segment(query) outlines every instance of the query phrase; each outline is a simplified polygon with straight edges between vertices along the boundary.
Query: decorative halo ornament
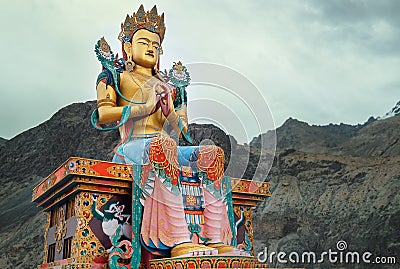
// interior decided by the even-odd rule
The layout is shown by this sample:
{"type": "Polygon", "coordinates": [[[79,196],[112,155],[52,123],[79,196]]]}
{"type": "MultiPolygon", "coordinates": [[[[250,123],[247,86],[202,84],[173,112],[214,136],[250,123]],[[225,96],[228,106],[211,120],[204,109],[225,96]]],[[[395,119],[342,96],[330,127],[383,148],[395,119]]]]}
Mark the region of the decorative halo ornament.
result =
{"type": "Polygon", "coordinates": [[[168,82],[172,84],[176,89],[176,97],[174,101],[174,105],[176,109],[176,110],[180,110],[187,101],[186,92],[186,87],[190,84],[190,80],[191,80],[189,72],[188,72],[186,67],[184,66],[183,65],[181,61],[173,63],[173,67],[169,70],[167,75],[164,75],[168,82]]]}
{"type": "Polygon", "coordinates": [[[186,67],[182,65],[181,61],[180,61],[176,63],[174,61],[173,67],[169,70],[168,75],[169,78],[171,83],[176,87],[186,87],[189,85],[190,81],[190,75],[186,67]]]}
{"type": "Polygon", "coordinates": [[[116,82],[116,73],[114,77],[115,70],[115,66],[114,62],[116,59],[114,53],[112,52],[110,47],[108,43],[103,36],[96,44],[95,47],[95,52],[98,59],[104,68],[108,69],[112,74],[114,78],[116,82]]]}
{"type": "Polygon", "coordinates": [[[100,52],[101,56],[108,60],[112,60],[114,57],[114,56],[109,45],[106,41],[104,37],[102,37],[98,42],[99,49],[98,52],[99,54],[100,52]]]}

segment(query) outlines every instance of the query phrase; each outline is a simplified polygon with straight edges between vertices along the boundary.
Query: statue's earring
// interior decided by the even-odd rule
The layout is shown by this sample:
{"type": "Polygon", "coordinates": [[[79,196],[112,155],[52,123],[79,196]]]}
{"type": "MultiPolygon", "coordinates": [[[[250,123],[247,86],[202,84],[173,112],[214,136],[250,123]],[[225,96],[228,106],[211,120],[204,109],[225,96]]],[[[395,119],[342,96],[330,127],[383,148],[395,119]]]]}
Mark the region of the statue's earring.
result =
{"type": "Polygon", "coordinates": [[[135,65],[135,63],[131,60],[131,56],[129,55],[127,55],[128,60],[125,61],[125,70],[129,72],[132,72],[135,65]]]}
{"type": "Polygon", "coordinates": [[[125,70],[129,72],[132,72],[135,65],[135,64],[132,60],[131,50],[131,46],[132,46],[130,42],[125,42],[124,45],[124,49],[127,56],[127,60],[125,62],[125,70]]]}
{"type": "MultiPolygon", "coordinates": [[[[159,59],[160,59],[158,56],[157,62],[153,69],[154,69],[154,71],[157,75],[159,72],[159,59]]],[[[161,46],[158,48],[159,56],[163,54],[163,51],[161,46]]]]}
{"type": "Polygon", "coordinates": [[[153,67],[154,73],[159,73],[158,64],[157,64],[153,67]]]}

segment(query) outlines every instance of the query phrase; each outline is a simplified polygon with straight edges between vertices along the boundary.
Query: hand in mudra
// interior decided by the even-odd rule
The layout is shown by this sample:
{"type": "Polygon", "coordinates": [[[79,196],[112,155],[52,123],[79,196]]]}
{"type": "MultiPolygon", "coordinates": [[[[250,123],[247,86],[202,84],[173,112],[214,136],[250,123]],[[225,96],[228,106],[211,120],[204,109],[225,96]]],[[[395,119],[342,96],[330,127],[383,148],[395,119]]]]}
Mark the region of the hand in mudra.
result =
{"type": "Polygon", "coordinates": [[[170,107],[173,103],[172,99],[171,88],[162,83],[160,83],[156,85],[155,84],[156,102],[156,111],[160,106],[163,113],[166,117],[169,115],[170,111],[170,107]]]}

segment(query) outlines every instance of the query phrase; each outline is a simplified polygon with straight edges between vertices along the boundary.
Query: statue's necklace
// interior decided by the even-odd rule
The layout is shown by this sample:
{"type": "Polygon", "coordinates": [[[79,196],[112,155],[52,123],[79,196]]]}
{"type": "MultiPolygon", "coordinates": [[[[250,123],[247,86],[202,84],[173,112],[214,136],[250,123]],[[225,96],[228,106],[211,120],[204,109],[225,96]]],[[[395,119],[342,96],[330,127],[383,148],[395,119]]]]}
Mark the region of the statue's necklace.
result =
{"type": "Polygon", "coordinates": [[[147,75],[141,72],[137,71],[135,72],[145,78],[149,79],[153,76],[151,75],[147,75]]]}
{"type": "Polygon", "coordinates": [[[133,72],[129,72],[131,78],[134,83],[139,87],[141,93],[142,99],[142,103],[143,101],[143,91],[146,87],[147,86],[151,86],[147,88],[149,89],[148,90],[152,89],[150,81],[152,77],[136,71],[134,75],[133,72]],[[145,82],[143,83],[138,83],[135,78],[136,73],[137,74],[141,76],[145,79],[145,82]]]}
{"type": "Polygon", "coordinates": [[[135,84],[138,84],[136,85],[140,87],[138,88],[142,88],[144,84],[150,84],[147,82],[149,82],[152,77],[152,76],[147,75],[140,72],[136,71],[134,75],[133,72],[129,72],[130,75],[135,84]],[[147,80],[141,85],[136,81],[135,76],[137,74],[141,76],[145,79],[147,80]]]}

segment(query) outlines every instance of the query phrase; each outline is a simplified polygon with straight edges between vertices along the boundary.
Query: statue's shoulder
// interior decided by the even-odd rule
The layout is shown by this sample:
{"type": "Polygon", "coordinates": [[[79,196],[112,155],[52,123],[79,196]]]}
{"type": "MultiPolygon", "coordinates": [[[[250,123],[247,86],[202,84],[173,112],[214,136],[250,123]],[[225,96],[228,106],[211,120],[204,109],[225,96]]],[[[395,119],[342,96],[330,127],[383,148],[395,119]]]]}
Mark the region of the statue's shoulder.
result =
{"type": "Polygon", "coordinates": [[[118,58],[118,54],[115,56],[106,40],[102,37],[95,45],[95,52],[98,59],[102,66],[102,72],[98,76],[97,80],[97,84],[103,81],[108,87],[108,85],[112,86],[119,85],[120,79],[120,75],[123,70],[124,66],[124,61],[122,58],[118,58]]]}
{"type": "Polygon", "coordinates": [[[124,70],[123,72],[119,73],[119,85],[120,89],[127,88],[131,89],[131,90],[137,87],[137,84],[133,83],[134,79],[133,81],[132,76],[133,76],[131,72],[124,70]]]}
{"type": "Polygon", "coordinates": [[[116,81],[112,73],[109,69],[105,68],[100,72],[100,73],[97,78],[97,80],[96,84],[100,84],[98,83],[103,82],[108,86],[108,85],[113,86],[117,85],[119,86],[121,78],[121,74],[123,73],[117,73],[116,77],[116,81]]]}
{"type": "Polygon", "coordinates": [[[128,71],[124,70],[123,72],[119,73],[120,83],[126,81],[126,80],[130,78],[129,77],[128,71]]]}

